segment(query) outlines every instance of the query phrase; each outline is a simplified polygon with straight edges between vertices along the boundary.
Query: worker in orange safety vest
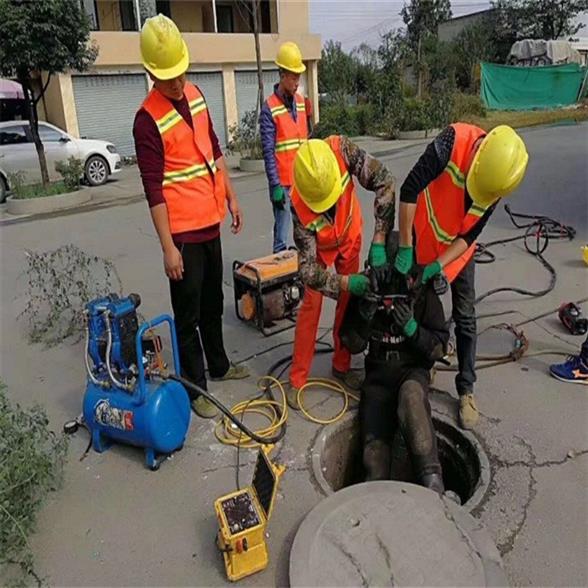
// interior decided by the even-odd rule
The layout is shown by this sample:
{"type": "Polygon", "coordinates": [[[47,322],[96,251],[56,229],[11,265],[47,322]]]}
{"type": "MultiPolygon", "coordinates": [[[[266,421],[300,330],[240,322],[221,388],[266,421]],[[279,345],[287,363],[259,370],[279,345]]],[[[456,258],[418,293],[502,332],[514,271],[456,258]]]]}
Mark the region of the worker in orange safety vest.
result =
{"type": "MultiPolygon", "coordinates": [[[[207,388],[204,360],[205,353],[211,379],[227,380],[247,377],[248,369],[231,364],[225,351],[222,333],[223,296],[220,227],[225,217],[227,206],[232,217],[232,233],[241,232],[243,221],[237,198],[233,189],[204,98],[198,87],[186,81],[185,73],[190,63],[187,47],[175,23],[162,14],[146,20],[141,32],[140,43],[143,64],[153,82],[153,87],[137,112],[133,129],[137,158],[153,222],[162,247],[165,273],[169,279],[170,292],[179,345],[180,364],[184,376],[203,389],[207,388]]],[[[218,411],[204,396],[196,396],[190,392],[193,408],[200,417],[213,418],[218,411]]]]}
{"type": "Polygon", "coordinates": [[[444,274],[451,286],[453,318],[455,323],[456,344],[459,368],[455,381],[460,400],[459,419],[462,427],[468,429],[474,428],[479,419],[479,412],[473,396],[475,380],[476,332],[474,273],[474,255],[477,238],[493,212],[499,200],[515,190],[523,179],[529,158],[524,142],[512,128],[502,125],[489,132],[470,124],[456,123],[446,128],[427,148],[406,179],[400,191],[399,221],[400,245],[394,264],[395,268],[406,275],[413,265],[414,249],[417,263],[425,266],[422,278],[424,282],[444,274]]]}
{"type": "Polygon", "coordinates": [[[306,70],[298,45],[292,42],[286,42],[280,46],[275,62],[279,69],[279,83],[274,86],[274,92],[267,98],[260,112],[260,134],[266,173],[268,180],[274,218],[273,237],[273,253],[277,253],[286,249],[291,220],[290,215],[290,191],[293,184],[293,165],[298,148],[308,137],[309,123],[306,102],[303,96],[298,93],[301,74],[306,70]]]}
{"type": "Polygon", "coordinates": [[[302,304],[299,310],[296,325],[293,358],[287,395],[289,407],[299,409],[298,392],[307,382],[313,358],[322,304],[323,294],[337,300],[336,314],[333,332],[334,350],[332,374],[351,389],[359,389],[363,380],[363,373],[350,369],[351,355],[342,345],[339,338],[339,330],[350,295],[362,296],[368,293],[369,283],[367,276],[359,274],[363,219],[353,180],[354,176],[363,187],[375,193],[375,230],[368,257],[371,267],[387,264],[386,237],[394,222],[395,179],[382,164],[343,136],[332,136],[324,140],[313,139],[304,143],[298,151],[293,168],[292,213],[294,229],[294,239],[299,255],[299,269],[305,288],[302,304]],[[334,265],[335,273],[327,270],[334,265]]]}

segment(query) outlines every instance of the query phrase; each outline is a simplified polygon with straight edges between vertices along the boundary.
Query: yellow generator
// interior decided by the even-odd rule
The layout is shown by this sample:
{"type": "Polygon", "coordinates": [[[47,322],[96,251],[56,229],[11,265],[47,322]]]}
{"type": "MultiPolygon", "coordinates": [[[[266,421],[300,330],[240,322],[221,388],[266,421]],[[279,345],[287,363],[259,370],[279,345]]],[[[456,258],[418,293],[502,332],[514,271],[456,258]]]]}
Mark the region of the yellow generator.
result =
{"type": "Polygon", "coordinates": [[[220,497],[215,501],[214,506],[219,525],[217,540],[217,547],[222,552],[228,580],[235,581],[265,569],[269,561],[265,535],[266,529],[274,504],[279,479],[285,468],[271,463],[267,457],[273,446],[263,446],[259,451],[251,486],[220,497]]]}
{"type": "Polygon", "coordinates": [[[282,252],[245,262],[233,261],[233,273],[235,304],[235,311],[238,318],[253,324],[266,336],[283,331],[294,326],[297,308],[303,296],[303,286],[298,274],[298,253],[294,250],[287,250],[282,252]]]}

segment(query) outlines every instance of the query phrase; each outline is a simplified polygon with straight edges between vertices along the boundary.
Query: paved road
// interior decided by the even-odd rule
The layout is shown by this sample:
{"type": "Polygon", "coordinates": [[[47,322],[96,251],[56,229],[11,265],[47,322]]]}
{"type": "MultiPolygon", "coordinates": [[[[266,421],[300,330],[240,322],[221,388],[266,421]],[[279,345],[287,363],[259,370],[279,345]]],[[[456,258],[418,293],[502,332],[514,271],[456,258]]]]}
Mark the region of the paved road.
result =
{"type": "MultiPolygon", "coordinates": [[[[39,572],[56,585],[227,585],[223,569],[213,543],[215,527],[212,500],[235,487],[235,452],[216,443],[210,423],[194,419],[186,448],[156,474],[143,470],[140,452],[120,447],[101,455],[91,453],[81,464],[77,459],[87,444],[83,431],[72,440],[64,487],[53,495],[40,517],[38,531],[32,540],[39,572]]],[[[536,356],[500,368],[480,371],[476,390],[484,417],[477,432],[490,458],[494,479],[482,505],[474,514],[486,525],[502,554],[513,585],[587,585],[588,406],[585,387],[566,385],[549,378],[545,371],[555,356],[536,356]]],[[[167,286],[163,277],[159,249],[144,201],[124,205],[4,226],[0,230],[2,277],[0,288],[1,377],[13,398],[24,403],[41,402],[46,408],[54,428],[79,413],[85,378],[80,344],[65,344],[49,350],[27,344],[22,325],[15,318],[24,306],[24,249],[49,250],[71,242],[88,252],[114,260],[127,292],[138,291],[143,297],[142,313],[149,317],[169,309],[167,286]]],[[[513,209],[550,214],[577,226],[582,237],[571,243],[554,242],[546,254],[558,271],[556,290],[541,299],[525,299],[504,293],[481,304],[479,313],[512,310],[511,316],[480,320],[480,329],[502,320],[519,322],[556,308],[561,301],[586,297],[586,268],[580,261],[579,241],[587,239],[587,125],[524,131],[531,157],[529,176],[512,202],[513,209]]],[[[308,449],[318,427],[293,414],[280,458],[287,466],[270,529],[270,568],[242,583],[247,586],[285,585],[289,547],[300,520],[321,498],[308,467],[308,449]]],[[[255,176],[236,180],[246,220],[245,232],[236,238],[224,230],[226,333],[227,348],[235,360],[263,351],[278,343],[291,341],[292,331],[267,340],[237,321],[232,310],[230,264],[234,258],[247,259],[267,253],[271,246],[271,218],[263,177],[255,176]]],[[[517,245],[498,247],[496,264],[478,267],[478,291],[504,284],[543,288],[548,278],[544,269],[517,245]]],[[[524,324],[533,352],[552,348],[569,354],[577,349],[580,339],[566,335],[553,314],[524,324]]],[[[252,396],[256,377],[235,385],[214,385],[212,390],[229,403],[252,396]]],[[[422,145],[385,158],[399,179],[403,179],[420,152],[422,145]]],[[[500,353],[511,343],[508,335],[491,329],[479,338],[481,353],[500,353]]],[[[452,377],[441,373],[434,381],[452,416],[455,405],[452,377]]],[[[483,235],[486,240],[513,235],[508,223],[498,214],[483,235]]],[[[317,391],[309,400],[320,414],[334,413],[340,402],[317,391]]],[[[260,375],[286,351],[282,348],[249,361],[255,375],[260,375]]],[[[328,358],[322,355],[315,360],[314,374],[329,375],[328,358]]],[[[248,481],[254,456],[244,452],[241,480],[248,481]]],[[[363,198],[367,232],[372,229],[369,197],[363,198]]],[[[331,326],[333,305],[327,302],[321,326],[331,326]]]]}

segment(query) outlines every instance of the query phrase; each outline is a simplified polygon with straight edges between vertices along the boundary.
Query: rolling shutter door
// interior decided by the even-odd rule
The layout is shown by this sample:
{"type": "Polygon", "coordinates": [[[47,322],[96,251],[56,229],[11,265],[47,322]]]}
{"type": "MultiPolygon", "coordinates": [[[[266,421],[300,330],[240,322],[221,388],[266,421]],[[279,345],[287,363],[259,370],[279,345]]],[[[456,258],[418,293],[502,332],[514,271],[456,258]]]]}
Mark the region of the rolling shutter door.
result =
{"type": "Polygon", "coordinates": [[[199,87],[205,98],[213,124],[214,128],[219,140],[221,147],[225,147],[227,142],[227,133],[225,111],[225,105],[223,87],[222,73],[218,72],[188,72],[187,79],[199,87]]]}
{"type": "Polygon", "coordinates": [[[80,136],[91,139],[105,140],[114,143],[121,155],[133,155],[135,151],[132,131],[135,115],[147,93],[147,82],[144,74],[72,76],[72,80],[79,128],[80,136]]]}
{"type": "MultiPolygon", "coordinates": [[[[235,71],[235,77],[237,98],[238,116],[240,121],[245,112],[255,109],[257,101],[258,82],[257,81],[257,71],[235,71]]],[[[274,86],[279,80],[278,69],[263,71],[264,99],[273,93],[274,86]]]]}

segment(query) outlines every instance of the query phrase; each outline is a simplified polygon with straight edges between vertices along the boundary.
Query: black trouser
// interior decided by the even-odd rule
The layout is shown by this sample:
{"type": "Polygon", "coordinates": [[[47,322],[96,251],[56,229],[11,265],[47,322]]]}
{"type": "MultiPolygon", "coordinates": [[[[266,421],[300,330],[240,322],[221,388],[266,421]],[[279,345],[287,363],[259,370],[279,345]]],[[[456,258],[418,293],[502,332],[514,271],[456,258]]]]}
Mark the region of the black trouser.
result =
{"type": "Polygon", "coordinates": [[[415,476],[420,481],[425,474],[441,473],[435,434],[431,417],[431,410],[428,398],[430,375],[429,371],[403,359],[402,355],[385,359],[381,354],[376,355],[370,351],[365,361],[366,375],[363,385],[359,409],[363,447],[375,440],[383,441],[390,444],[399,425],[409,451],[415,476]]]}
{"type": "Polygon", "coordinates": [[[452,314],[455,325],[456,348],[459,370],[455,379],[456,389],[459,395],[473,393],[474,384],[476,380],[475,365],[477,336],[476,327],[476,319],[474,303],[475,299],[475,263],[473,257],[451,284],[452,304],[452,314]]]}
{"type": "MultiPolygon", "coordinates": [[[[223,297],[222,283],[223,265],[220,237],[203,243],[186,243],[179,246],[182,255],[184,268],[183,280],[170,280],[171,299],[178,338],[182,375],[206,391],[207,387],[203,354],[203,347],[211,377],[221,377],[226,373],[230,365],[224,347],[222,331],[223,297]]],[[[189,391],[191,398],[196,396],[189,391]]]]}

